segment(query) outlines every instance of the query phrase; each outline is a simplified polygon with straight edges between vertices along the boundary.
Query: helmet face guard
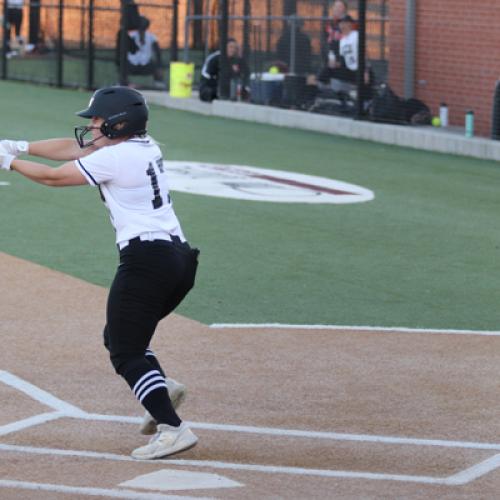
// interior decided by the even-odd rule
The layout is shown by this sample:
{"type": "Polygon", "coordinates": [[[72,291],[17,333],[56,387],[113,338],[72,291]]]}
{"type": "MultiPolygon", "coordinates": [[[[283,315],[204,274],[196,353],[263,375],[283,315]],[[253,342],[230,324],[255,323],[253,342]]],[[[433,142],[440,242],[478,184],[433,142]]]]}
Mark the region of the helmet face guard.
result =
{"type": "MultiPolygon", "coordinates": [[[[115,86],[103,88],[96,91],[90,100],[88,108],[77,113],[77,115],[86,118],[101,117],[104,121],[100,127],[101,135],[111,139],[147,134],[146,125],[148,117],[148,108],[144,98],[139,92],[133,89],[126,87],[115,86]]],[[[87,147],[93,145],[100,137],[86,143],[84,138],[94,127],[75,127],[75,136],[81,148],[87,147]]]]}
{"type": "Polygon", "coordinates": [[[101,127],[83,126],[79,126],[74,128],[75,137],[81,149],[94,145],[96,141],[104,136],[104,134],[97,138],[89,141],[85,142],[85,136],[92,130],[97,128],[101,129],[101,127]]]}

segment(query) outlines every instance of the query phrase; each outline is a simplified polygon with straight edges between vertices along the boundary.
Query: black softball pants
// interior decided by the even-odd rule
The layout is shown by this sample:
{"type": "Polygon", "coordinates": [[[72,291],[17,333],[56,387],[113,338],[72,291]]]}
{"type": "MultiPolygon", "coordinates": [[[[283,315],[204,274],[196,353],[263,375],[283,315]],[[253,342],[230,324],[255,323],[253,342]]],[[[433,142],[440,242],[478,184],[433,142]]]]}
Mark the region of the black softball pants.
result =
{"type": "Polygon", "coordinates": [[[120,253],[120,263],[110,290],[107,306],[107,322],[104,332],[104,343],[110,354],[111,361],[117,373],[122,374],[126,365],[143,358],[159,321],[176,308],[194,285],[199,251],[175,238],[173,242],[161,240],[149,241],[141,241],[136,237],[120,253]]]}

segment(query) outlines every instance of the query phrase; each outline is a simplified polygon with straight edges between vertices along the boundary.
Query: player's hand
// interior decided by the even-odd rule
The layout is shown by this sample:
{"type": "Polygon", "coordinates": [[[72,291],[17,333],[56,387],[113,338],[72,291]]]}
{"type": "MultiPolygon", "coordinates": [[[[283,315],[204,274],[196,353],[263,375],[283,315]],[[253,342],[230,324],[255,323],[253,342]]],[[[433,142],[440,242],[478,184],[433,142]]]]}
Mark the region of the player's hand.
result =
{"type": "Polygon", "coordinates": [[[0,144],[0,168],[6,170],[11,170],[11,165],[12,161],[16,158],[16,156],[11,154],[0,144]]]}
{"type": "Polygon", "coordinates": [[[28,141],[21,141],[9,140],[5,139],[0,141],[0,147],[8,153],[16,157],[22,154],[28,154],[28,141]]]}

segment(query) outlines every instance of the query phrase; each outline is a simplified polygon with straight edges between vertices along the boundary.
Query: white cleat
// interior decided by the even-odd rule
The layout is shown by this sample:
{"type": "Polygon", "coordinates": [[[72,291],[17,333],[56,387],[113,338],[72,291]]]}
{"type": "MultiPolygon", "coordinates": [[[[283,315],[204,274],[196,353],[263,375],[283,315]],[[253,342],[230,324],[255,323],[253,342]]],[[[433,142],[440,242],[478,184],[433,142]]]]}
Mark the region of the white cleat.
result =
{"type": "Polygon", "coordinates": [[[171,455],[188,449],[196,445],[198,438],[184,422],[179,427],[175,427],[165,424],[157,424],[158,433],[150,440],[149,444],[136,449],[131,454],[134,459],[141,460],[149,460],[156,459],[171,455]]]}
{"type": "MultiPolygon", "coordinates": [[[[184,402],[187,392],[185,385],[178,382],[170,378],[166,378],[166,383],[169,395],[173,408],[176,409],[184,402]]],[[[157,431],[157,422],[148,411],[146,411],[143,418],[140,428],[140,433],[144,435],[154,435],[157,431]]]]}

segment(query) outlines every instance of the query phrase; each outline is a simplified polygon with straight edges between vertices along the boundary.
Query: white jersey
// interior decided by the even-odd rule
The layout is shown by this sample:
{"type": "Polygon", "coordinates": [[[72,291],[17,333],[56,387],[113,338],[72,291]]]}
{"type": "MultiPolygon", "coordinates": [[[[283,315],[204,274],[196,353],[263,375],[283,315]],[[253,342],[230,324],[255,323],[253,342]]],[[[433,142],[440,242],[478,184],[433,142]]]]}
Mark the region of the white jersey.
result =
{"type": "Polygon", "coordinates": [[[116,231],[116,243],[122,243],[147,232],[162,232],[185,239],[171,203],[167,181],[167,175],[163,162],[161,150],[152,138],[148,136],[142,138],[136,137],[114,145],[104,147],[74,162],[77,167],[91,185],[98,186],[103,200],[110,212],[111,221],[116,231]]]}
{"type": "Polygon", "coordinates": [[[340,42],[339,51],[340,55],[344,58],[346,66],[349,70],[356,71],[358,68],[358,31],[354,30],[345,37],[341,38],[340,42]]]}
{"type": "Polygon", "coordinates": [[[7,3],[8,8],[13,8],[22,9],[24,5],[24,0],[8,0],[7,3]]]}
{"type": "Polygon", "coordinates": [[[144,43],[141,43],[140,37],[140,33],[137,29],[129,32],[129,36],[133,39],[138,49],[135,53],[127,53],[127,58],[130,63],[135,66],[144,66],[150,63],[153,58],[153,46],[157,39],[151,32],[147,31],[144,34],[144,43]]]}

